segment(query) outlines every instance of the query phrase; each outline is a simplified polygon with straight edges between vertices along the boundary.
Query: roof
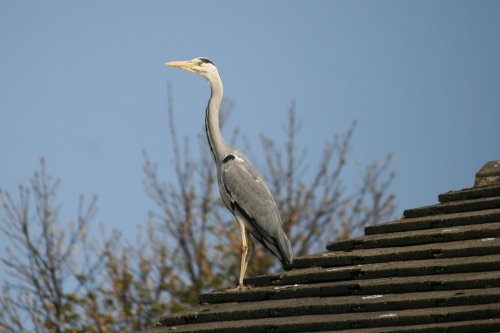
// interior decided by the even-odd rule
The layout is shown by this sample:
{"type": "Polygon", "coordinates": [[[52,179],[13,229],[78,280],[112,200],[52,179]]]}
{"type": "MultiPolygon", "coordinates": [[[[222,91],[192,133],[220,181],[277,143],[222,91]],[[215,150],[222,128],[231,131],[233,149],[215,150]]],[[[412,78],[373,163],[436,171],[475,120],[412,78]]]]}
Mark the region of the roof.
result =
{"type": "Polygon", "coordinates": [[[476,187],[440,194],[438,204],[406,210],[400,220],[365,228],[365,236],[328,243],[325,252],[296,258],[292,270],[246,279],[246,283],[253,285],[251,289],[236,292],[216,291],[200,295],[200,305],[188,311],[164,316],[149,333],[178,332],[300,332],[304,331],[367,332],[485,332],[500,331],[500,161],[487,163],[476,175],[476,187]]]}

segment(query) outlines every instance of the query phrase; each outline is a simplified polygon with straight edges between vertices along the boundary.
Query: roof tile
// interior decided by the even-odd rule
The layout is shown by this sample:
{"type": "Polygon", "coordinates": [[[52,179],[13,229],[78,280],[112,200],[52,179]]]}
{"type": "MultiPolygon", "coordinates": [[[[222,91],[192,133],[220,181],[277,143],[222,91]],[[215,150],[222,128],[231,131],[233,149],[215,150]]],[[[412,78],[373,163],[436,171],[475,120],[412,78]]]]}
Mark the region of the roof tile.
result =
{"type": "MultiPolygon", "coordinates": [[[[219,290],[200,295],[200,305],[188,311],[163,316],[149,333],[178,332],[295,332],[309,331],[355,333],[400,332],[489,332],[500,331],[500,185],[494,185],[444,193],[439,196],[440,204],[406,210],[401,220],[365,228],[365,236],[352,239],[327,243],[327,251],[296,258],[292,270],[245,279],[253,287],[239,291],[219,290]]],[[[477,175],[491,178],[491,172],[477,175]]]]}

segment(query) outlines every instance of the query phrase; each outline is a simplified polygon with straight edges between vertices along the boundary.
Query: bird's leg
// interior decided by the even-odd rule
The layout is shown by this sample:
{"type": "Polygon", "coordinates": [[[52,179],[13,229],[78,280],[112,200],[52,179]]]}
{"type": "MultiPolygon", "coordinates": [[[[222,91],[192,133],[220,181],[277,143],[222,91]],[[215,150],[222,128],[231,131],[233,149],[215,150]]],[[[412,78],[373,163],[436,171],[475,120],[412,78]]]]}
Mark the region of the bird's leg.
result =
{"type": "Polygon", "coordinates": [[[239,290],[245,287],[243,283],[244,278],[245,274],[253,248],[253,243],[251,239],[248,231],[245,226],[243,219],[237,216],[236,218],[238,222],[240,229],[242,240],[242,248],[239,282],[237,289],[239,290]]]}
{"type": "Polygon", "coordinates": [[[247,244],[242,246],[242,252],[241,267],[240,272],[238,289],[241,289],[248,286],[244,286],[243,282],[244,278],[250,259],[253,249],[253,243],[250,237],[248,230],[245,229],[244,233],[242,233],[242,240],[245,239],[247,244]]]}
{"type": "Polygon", "coordinates": [[[245,232],[246,233],[247,247],[246,255],[244,259],[243,276],[244,276],[248,266],[253,250],[254,247],[253,242],[250,236],[248,229],[246,229],[245,232]]]}

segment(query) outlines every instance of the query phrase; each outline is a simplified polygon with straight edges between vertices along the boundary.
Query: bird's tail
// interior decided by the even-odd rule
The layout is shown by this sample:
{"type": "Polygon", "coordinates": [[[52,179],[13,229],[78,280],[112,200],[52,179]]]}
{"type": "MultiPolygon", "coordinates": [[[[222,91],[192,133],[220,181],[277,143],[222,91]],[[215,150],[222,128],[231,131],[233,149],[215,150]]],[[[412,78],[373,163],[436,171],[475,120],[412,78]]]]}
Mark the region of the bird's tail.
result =
{"type": "Polygon", "coordinates": [[[280,260],[285,268],[289,268],[292,266],[293,262],[292,254],[292,250],[290,242],[285,233],[281,228],[279,232],[277,242],[278,240],[278,249],[280,256],[280,260]]]}

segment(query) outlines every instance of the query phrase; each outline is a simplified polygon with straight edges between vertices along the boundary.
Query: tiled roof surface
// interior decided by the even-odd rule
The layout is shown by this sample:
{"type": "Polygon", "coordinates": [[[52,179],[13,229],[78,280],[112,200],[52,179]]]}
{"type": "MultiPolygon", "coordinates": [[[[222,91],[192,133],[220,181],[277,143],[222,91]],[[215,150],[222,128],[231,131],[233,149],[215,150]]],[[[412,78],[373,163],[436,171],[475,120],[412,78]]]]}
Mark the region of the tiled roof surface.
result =
{"type": "MultiPolygon", "coordinates": [[[[304,331],[367,332],[500,332],[500,186],[490,172],[482,172],[494,183],[479,181],[480,187],[445,193],[439,196],[440,204],[419,208],[406,210],[400,220],[365,228],[366,236],[328,243],[326,252],[296,258],[292,270],[245,280],[254,288],[236,292],[216,291],[200,295],[200,306],[184,312],[160,318],[156,327],[149,333],[178,332],[300,332],[304,331]]],[[[479,171],[476,177],[483,177],[479,171]]]]}

